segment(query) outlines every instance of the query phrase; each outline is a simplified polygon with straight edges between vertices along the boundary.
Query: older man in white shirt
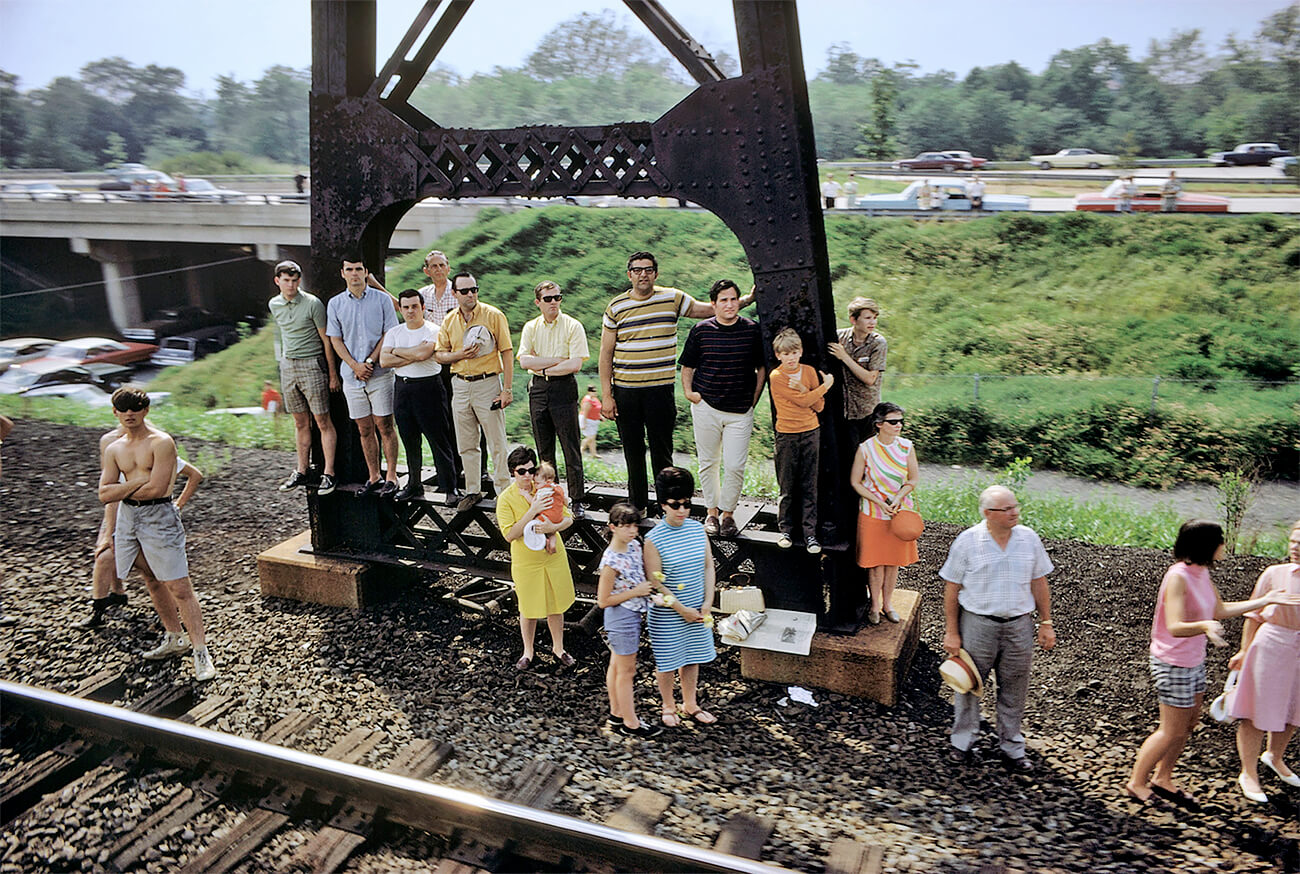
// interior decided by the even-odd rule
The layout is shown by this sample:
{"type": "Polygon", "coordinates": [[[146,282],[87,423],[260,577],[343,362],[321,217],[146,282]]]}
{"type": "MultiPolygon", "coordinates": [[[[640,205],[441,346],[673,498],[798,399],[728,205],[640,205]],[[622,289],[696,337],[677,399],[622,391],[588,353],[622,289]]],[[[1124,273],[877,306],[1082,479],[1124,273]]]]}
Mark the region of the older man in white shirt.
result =
{"type": "MultiPolygon", "coordinates": [[[[1034,611],[1038,612],[1037,641],[1046,651],[1054,647],[1056,640],[1051,613],[1051,598],[1046,576],[1055,569],[1035,531],[1019,523],[1019,505],[1011,490],[996,484],[985,489],[979,500],[984,521],[959,533],[939,574],[945,582],[945,632],[942,648],[953,657],[963,648],[971,655],[983,683],[992,669],[997,671],[997,728],[1003,765],[1013,773],[1032,773],[1033,764],[1026,758],[1024,737],[1021,731],[1035,637],[1034,611]]],[[[950,758],[955,764],[969,763],[979,730],[980,702],[974,693],[955,694],[950,758]]]]}

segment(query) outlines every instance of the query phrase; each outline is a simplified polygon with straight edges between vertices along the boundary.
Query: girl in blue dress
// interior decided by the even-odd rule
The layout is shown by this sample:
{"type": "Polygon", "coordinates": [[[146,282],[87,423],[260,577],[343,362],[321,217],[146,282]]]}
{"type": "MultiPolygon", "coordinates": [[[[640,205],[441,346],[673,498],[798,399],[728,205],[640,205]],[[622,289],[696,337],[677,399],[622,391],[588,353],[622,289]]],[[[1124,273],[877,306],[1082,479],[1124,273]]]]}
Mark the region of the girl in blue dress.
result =
{"type": "Polygon", "coordinates": [[[689,518],[694,481],[690,472],[678,467],[668,467],[656,476],[656,492],[665,516],[645,537],[644,555],[648,577],[660,580],[668,596],[649,610],[648,623],[662,703],[662,722],[669,727],[679,727],[683,715],[705,725],[716,722],[716,717],[699,706],[696,697],[700,664],[711,662],[716,657],[710,612],[715,588],[714,565],[708,540],[702,524],[689,518]],[[674,671],[680,679],[682,702],[680,712],[674,698],[674,671]]]}

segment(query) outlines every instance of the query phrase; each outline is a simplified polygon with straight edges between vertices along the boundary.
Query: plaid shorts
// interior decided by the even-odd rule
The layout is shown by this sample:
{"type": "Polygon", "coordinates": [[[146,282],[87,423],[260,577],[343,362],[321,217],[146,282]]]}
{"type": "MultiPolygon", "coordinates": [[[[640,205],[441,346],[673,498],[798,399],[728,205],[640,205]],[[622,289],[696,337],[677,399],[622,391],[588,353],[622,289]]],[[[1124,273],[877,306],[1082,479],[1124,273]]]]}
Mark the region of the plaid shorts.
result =
{"type": "Polygon", "coordinates": [[[285,402],[285,410],[290,414],[309,412],[319,415],[329,412],[328,376],[324,356],[310,359],[280,359],[280,373],[282,392],[285,402]]]}
{"type": "Polygon", "coordinates": [[[1193,667],[1185,667],[1170,665],[1150,655],[1149,660],[1151,674],[1155,685],[1159,702],[1173,707],[1190,708],[1195,705],[1195,696],[1206,691],[1206,667],[1204,661],[1193,667]]]}

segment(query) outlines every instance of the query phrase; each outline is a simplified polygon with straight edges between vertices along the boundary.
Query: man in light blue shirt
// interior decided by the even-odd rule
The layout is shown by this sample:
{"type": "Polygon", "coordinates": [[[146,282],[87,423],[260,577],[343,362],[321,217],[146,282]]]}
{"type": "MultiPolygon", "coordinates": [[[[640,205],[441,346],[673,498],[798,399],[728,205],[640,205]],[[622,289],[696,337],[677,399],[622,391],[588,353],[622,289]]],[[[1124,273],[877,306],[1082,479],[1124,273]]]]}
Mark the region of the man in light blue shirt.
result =
{"type": "Polygon", "coordinates": [[[344,392],[350,416],[357,425],[368,474],[367,482],[359,495],[394,495],[398,488],[396,467],[398,442],[393,420],[394,400],[394,377],[390,369],[379,366],[382,340],[387,330],[398,325],[392,297],[368,271],[360,253],[352,253],[343,257],[341,274],[347,284],[346,290],[330,299],[327,308],[327,334],[340,361],[344,392]],[[381,441],[387,466],[386,479],[381,472],[379,451],[381,441]]]}

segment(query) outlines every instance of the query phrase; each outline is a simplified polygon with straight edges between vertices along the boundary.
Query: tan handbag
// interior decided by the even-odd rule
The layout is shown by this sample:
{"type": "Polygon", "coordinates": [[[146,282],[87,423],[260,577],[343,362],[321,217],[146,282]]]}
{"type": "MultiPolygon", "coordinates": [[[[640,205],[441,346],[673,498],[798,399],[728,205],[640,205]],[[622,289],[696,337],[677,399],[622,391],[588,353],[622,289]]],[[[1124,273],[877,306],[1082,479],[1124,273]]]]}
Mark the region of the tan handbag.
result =
{"type": "Polygon", "coordinates": [[[724,588],[720,590],[720,612],[732,614],[742,610],[747,610],[759,613],[764,612],[765,604],[761,589],[755,586],[724,588]]]}

